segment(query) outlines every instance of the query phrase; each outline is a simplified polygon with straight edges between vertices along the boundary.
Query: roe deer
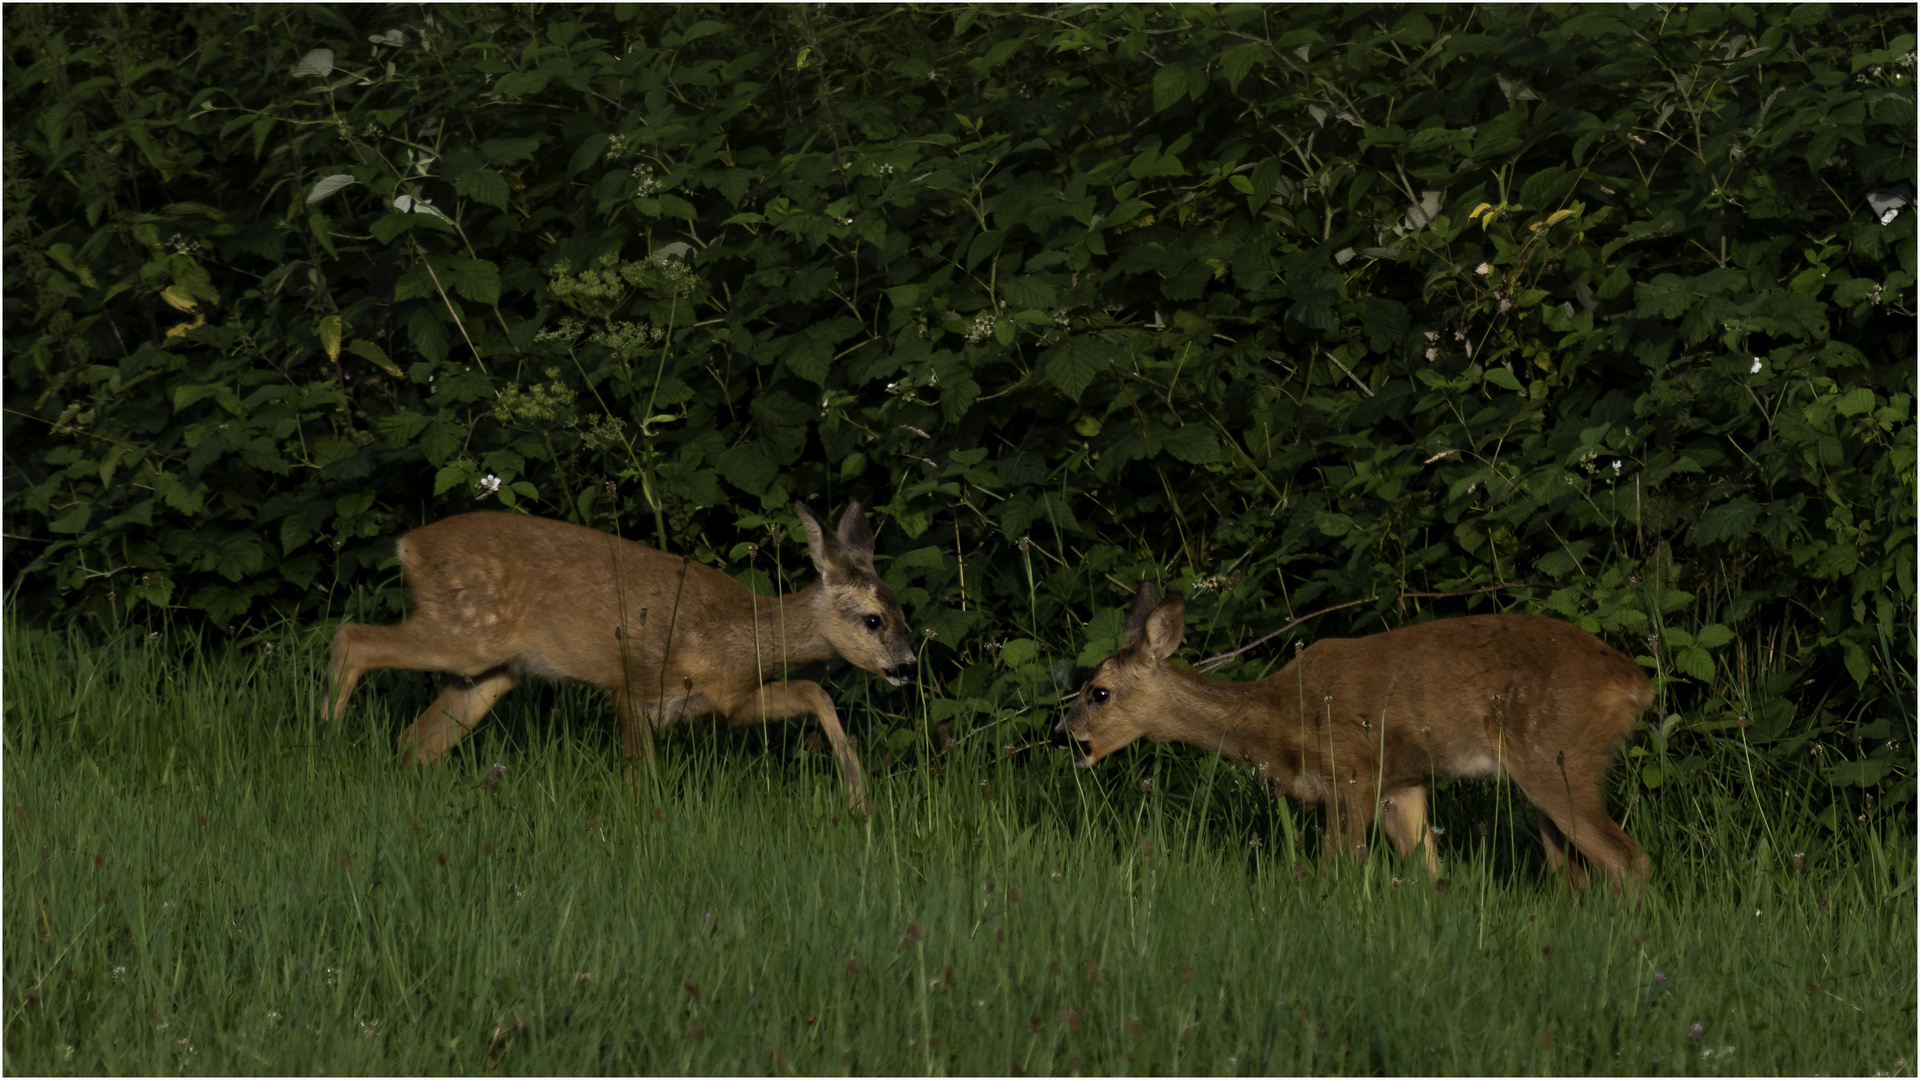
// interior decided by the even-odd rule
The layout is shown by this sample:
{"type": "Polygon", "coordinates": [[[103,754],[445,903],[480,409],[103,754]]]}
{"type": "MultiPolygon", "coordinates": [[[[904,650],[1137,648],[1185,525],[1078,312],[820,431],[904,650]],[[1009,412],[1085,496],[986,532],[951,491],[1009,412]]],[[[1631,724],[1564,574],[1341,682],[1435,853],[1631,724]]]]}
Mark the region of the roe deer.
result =
{"type": "Polygon", "coordinates": [[[583,526],[502,512],[466,513],[413,530],[397,540],[397,554],[414,601],[415,613],[398,626],[340,625],[333,640],[328,708],[338,730],[355,683],[369,670],[394,668],[443,672],[452,677],[438,698],[397,740],[423,766],[443,756],[506,693],[529,675],[577,680],[609,692],[621,720],[623,755],[653,761],[652,729],[698,715],[718,714],[734,727],[808,713],[818,718],[839,761],[855,811],[868,809],[860,767],[828,696],[816,682],[777,680],[788,666],[839,656],[900,686],[916,665],[897,598],[873,569],[873,536],[856,502],[849,506],[833,533],[803,504],[795,503],[821,581],[781,598],[759,596],[721,571],[583,526]]]}
{"type": "MultiPolygon", "coordinates": [[[[1327,806],[1329,834],[1342,834],[1358,856],[1375,812],[1403,858],[1423,843],[1428,872],[1438,877],[1438,858],[1428,834],[1425,783],[1430,776],[1476,778],[1509,775],[1536,807],[1548,862],[1555,871],[1567,863],[1568,842],[1603,871],[1616,892],[1628,878],[1637,891],[1651,869],[1646,855],[1607,814],[1599,782],[1611,754],[1654,698],[1649,680],[1634,662],[1576,626],[1547,618],[1507,614],[1449,618],[1360,638],[1317,640],[1276,673],[1254,683],[1217,683],[1169,659],[1183,641],[1184,599],[1142,584],[1126,619],[1124,645],[1096,668],[1055,730],[1056,741],[1076,740],[1086,748],[1074,764],[1085,768],[1141,736],[1195,745],[1252,763],[1277,792],[1327,806]]],[[[1570,885],[1585,890],[1586,874],[1577,863],[1569,867],[1570,885]]]]}

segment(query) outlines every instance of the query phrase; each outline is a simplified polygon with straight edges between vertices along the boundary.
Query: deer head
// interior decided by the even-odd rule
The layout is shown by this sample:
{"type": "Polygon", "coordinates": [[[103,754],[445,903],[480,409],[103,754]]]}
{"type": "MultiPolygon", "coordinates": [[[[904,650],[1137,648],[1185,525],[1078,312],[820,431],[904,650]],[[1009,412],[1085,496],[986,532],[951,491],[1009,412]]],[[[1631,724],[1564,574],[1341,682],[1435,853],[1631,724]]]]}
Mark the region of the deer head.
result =
{"type": "Polygon", "coordinates": [[[822,521],[805,505],[796,501],[794,506],[807,536],[811,558],[822,580],[816,615],[819,628],[838,655],[857,666],[882,677],[895,686],[903,685],[911,675],[917,660],[908,642],[906,621],[893,590],[879,578],[873,563],[874,537],[857,502],[849,505],[835,530],[829,532],[822,521]]]}
{"type": "Polygon", "coordinates": [[[1123,646],[1096,668],[1082,687],[1077,701],[1055,728],[1056,741],[1076,741],[1085,745],[1086,752],[1074,760],[1077,767],[1086,768],[1141,736],[1155,734],[1167,716],[1174,687],[1163,677],[1167,661],[1181,644],[1184,634],[1184,597],[1177,592],[1164,597],[1153,583],[1142,583],[1127,614],[1123,646]]]}

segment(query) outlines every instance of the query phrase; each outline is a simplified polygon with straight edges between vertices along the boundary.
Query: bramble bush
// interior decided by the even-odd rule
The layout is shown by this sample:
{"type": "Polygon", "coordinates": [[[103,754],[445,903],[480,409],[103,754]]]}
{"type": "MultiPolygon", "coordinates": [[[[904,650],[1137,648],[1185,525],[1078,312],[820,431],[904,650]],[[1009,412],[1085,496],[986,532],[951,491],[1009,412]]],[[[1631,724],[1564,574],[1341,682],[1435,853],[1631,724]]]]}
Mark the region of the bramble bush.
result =
{"type": "MultiPolygon", "coordinates": [[[[1223,654],[1328,607],[1301,634],[1367,633],[1417,618],[1499,608],[1558,614],[1605,636],[1655,673],[1662,701],[1633,757],[1635,784],[1671,788],[1738,745],[1833,791],[1833,822],[1863,795],[1910,804],[1914,771],[1914,10],[1808,6],[873,8],[644,6],[545,15],[524,7],[10,7],[5,17],[6,556],[14,605],[39,620],[243,629],[401,605],[388,540],[411,526],[485,502],[616,530],[778,589],[806,560],[769,539],[796,499],[873,508],[887,577],[931,640],[932,720],[960,726],[1023,708],[1040,724],[1074,673],[1117,643],[1123,599],[1144,574],[1195,594],[1194,646],[1223,654]]],[[[1220,668],[1250,678],[1285,655],[1272,639],[1220,668]]]]}

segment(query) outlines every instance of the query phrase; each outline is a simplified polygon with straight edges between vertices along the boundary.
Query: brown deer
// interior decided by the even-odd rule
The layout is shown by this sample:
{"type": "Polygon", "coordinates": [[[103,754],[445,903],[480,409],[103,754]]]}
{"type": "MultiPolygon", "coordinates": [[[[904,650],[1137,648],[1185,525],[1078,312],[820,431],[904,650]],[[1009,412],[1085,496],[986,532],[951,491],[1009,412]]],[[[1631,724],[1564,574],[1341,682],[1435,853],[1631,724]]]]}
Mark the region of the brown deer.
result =
{"type": "Polygon", "coordinates": [[[354,686],[370,670],[392,668],[444,672],[450,677],[441,695],[397,740],[423,766],[443,756],[508,692],[529,675],[576,680],[608,691],[620,718],[624,756],[653,762],[652,729],[695,716],[717,714],[735,727],[809,713],[818,718],[838,759],[856,812],[868,809],[860,767],[829,697],[816,682],[778,679],[788,666],[839,656],[899,687],[916,665],[898,599],[873,569],[873,535],[855,502],[832,533],[804,504],[795,504],[820,581],[779,599],[760,596],[721,571],[583,526],[503,512],[466,513],[413,530],[397,540],[398,557],[415,603],[412,617],[397,626],[342,624],[333,638],[328,709],[338,731],[354,686]]]}
{"type": "MultiPolygon", "coordinates": [[[[1377,812],[1402,858],[1423,845],[1428,872],[1438,878],[1439,864],[1427,826],[1426,783],[1429,777],[1511,777],[1537,809],[1547,860],[1555,872],[1568,863],[1568,843],[1603,871],[1616,892],[1629,880],[1637,892],[1651,869],[1646,855],[1606,812],[1600,782],[1612,753],[1654,698],[1648,678],[1634,662],[1576,626],[1543,617],[1503,614],[1444,619],[1360,638],[1317,640],[1274,674],[1252,683],[1217,683],[1170,659],[1184,635],[1184,599],[1145,583],[1133,598],[1121,650],[1099,664],[1055,730],[1056,741],[1075,740],[1086,748],[1074,764],[1086,768],[1141,736],[1196,745],[1249,763],[1281,793],[1327,808],[1329,830],[1363,856],[1366,831],[1377,812]]],[[[1569,883],[1584,891],[1586,872],[1574,862],[1569,883]]]]}

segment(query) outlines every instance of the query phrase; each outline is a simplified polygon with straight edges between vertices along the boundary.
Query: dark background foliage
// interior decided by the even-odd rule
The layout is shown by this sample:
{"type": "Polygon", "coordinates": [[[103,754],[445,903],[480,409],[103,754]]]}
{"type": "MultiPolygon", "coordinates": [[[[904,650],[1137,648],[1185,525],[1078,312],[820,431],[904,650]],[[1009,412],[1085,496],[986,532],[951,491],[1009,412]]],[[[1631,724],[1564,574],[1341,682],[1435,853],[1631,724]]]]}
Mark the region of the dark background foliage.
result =
{"type": "MultiPolygon", "coordinates": [[[[9,6],[5,50],[5,554],[11,603],[30,620],[254,632],[287,619],[395,618],[402,607],[389,538],[480,502],[587,523],[695,556],[766,590],[807,579],[789,503],[867,503],[880,532],[881,566],[929,643],[935,723],[1046,722],[1062,686],[1116,643],[1124,598],[1144,575],[1191,593],[1197,655],[1224,653],[1334,605],[1297,634],[1367,633],[1419,618],[1500,609],[1557,614],[1601,634],[1652,669],[1663,695],[1629,775],[1649,789],[1684,781],[1732,744],[1834,790],[1830,821],[1867,793],[1903,803],[1913,795],[1915,142],[1913,8],[1813,6],[987,7],[9,6]]],[[[1283,636],[1234,657],[1221,672],[1251,678],[1284,658],[1283,636]]]]}

